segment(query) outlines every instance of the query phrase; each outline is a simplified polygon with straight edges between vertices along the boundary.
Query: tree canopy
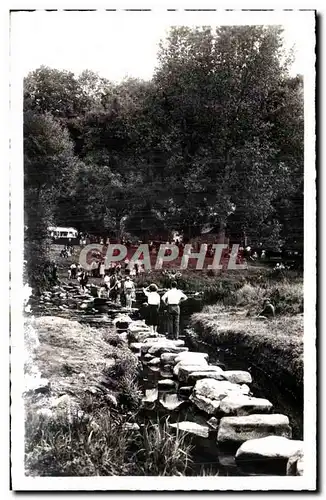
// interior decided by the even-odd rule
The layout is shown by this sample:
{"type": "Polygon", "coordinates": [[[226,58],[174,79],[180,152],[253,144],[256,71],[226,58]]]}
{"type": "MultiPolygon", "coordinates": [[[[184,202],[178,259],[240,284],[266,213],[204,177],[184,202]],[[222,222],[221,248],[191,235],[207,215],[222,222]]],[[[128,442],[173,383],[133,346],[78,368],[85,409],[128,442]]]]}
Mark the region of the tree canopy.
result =
{"type": "Polygon", "coordinates": [[[279,27],[251,26],[228,26],[215,29],[208,27],[174,27],[161,43],[156,70],[151,82],[130,78],[116,85],[88,70],[77,76],[70,72],[42,67],[26,76],[24,84],[24,115],[26,215],[29,220],[41,202],[45,207],[42,213],[59,225],[69,225],[90,233],[121,235],[125,230],[144,239],[153,233],[176,230],[190,236],[197,235],[205,223],[227,228],[231,234],[246,234],[253,245],[261,241],[266,247],[287,244],[303,245],[303,83],[301,77],[290,77],[288,70],[292,58],[283,51],[282,31],[279,27]]]}

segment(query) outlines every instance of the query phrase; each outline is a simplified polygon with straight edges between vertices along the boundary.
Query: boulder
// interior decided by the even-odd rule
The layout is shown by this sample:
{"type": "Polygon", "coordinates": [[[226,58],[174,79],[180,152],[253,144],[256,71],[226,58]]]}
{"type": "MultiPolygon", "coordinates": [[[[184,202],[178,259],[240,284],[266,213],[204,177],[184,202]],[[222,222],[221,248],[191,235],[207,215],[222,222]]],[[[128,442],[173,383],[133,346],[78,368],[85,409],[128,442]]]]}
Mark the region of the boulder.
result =
{"type": "Polygon", "coordinates": [[[173,394],[166,393],[161,395],[159,401],[161,406],[170,411],[174,411],[185,405],[187,401],[178,398],[178,395],[174,393],[175,394],[173,394]]]}
{"type": "Polygon", "coordinates": [[[239,445],[248,440],[271,436],[269,435],[291,438],[292,434],[291,428],[289,424],[289,420],[287,416],[279,414],[252,414],[254,415],[245,416],[223,417],[220,422],[217,439],[218,443],[223,444],[235,444],[239,445]]]}
{"type": "Polygon", "coordinates": [[[148,389],[145,391],[145,395],[142,399],[142,402],[147,404],[148,403],[154,403],[157,401],[158,397],[158,389],[154,388],[155,389],[148,389]]]}
{"type": "Polygon", "coordinates": [[[185,397],[189,397],[191,395],[193,388],[192,386],[181,386],[183,387],[179,387],[178,391],[180,395],[181,396],[185,397]]]}
{"type": "MultiPolygon", "coordinates": [[[[191,377],[193,373],[213,373],[216,375],[216,379],[219,380],[224,380],[223,373],[223,371],[218,367],[213,366],[195,367],[195,368],[191,365],[180,365],[178,371],[178,379],[181,381],[187,382],[189,377],[191,377]]],[[[201,376],[196,375],[195,378],[198,377],[197,380],[205,378],[211,378],[209,377],[201,376]]]]}
{"type": "Polygon", "coordinates": [[[178,353],[165,353],[161,354],[161,360],[162,364],[169,364],[167,365],[173,364],[175,359],[178,355],[178,353]]]}
{"type": "Polygon", "coordinates": [[[183,421],[181,422],[176,423],[172,424],[169,424],[169,428],[173,429],[180,433],[181,434],[188,434],[206,438],[210,437],[209,436],[209,427],[207,426],[198,424],[194,422],[188,421],[183,421]]]}
{"type": "Polygon", "coordinates": [[[252,382],[252,378],[250,373],[246,371],[236,370],[227,370],[224,372],[225,378],[225,379],[233,383],[242,384],[249,384],[252,382]]]}
{"type": "Polygon", "coordinates": [[[302,476],[304,473],[304,459],[303,442],[299,441],[300,444],[301,442],[301,448],[296,450],[289,458],[287,462],[286,471],[286,475],[289,476],[302,476]]]}
{"type": "Polygon", "coordinates": [[[166,378],[158,381],[158,389],[174,389],[176,388],[176,384],[173,380],[166,378]]]}
{"type": "Polygon", "coordinates": [[[217,418],[215,417],[211,417],[207,422],[207,423],[211,428],[216,430],[218,427],[219,422],[217,418]]]}
{"type": "Polygon", "coordinates": [[[278,474],[285,475],[289,458],[292,454],[301,451],[303,445],[302,441],[293,441],[284,437],[276,436],[268,436],[263,438],[250,440],[243,443],[237,451],[236,456],[236,462],[243,472],[263,473],[273,475],[278,474]]]}
{"type": "Polygon", "coordinates": [[[144,360],[148,362],[149,361],[155,358],[154,356],[148,353],[144,355],[144,360]]]}
{"type": "Polygon", "coordinates": [[[130,347],[130,349],[134,352],[140,353],[141,351],[141,349],[143,345],[142,343],[131,343],[129,347],[130,347]]]}
{"type": "Polygon", "coordinates": [[[199,359],[201,360],[194,360],[193,362],[183,361],[178,362],[174,367],[173,372],[175,376],[178,376],[180,367],[183,366],[192,366],[194,369],[191,371],[200,371],[208,367],[207,361],[203,359],[199,359]]]}
{"type": "Polygon", "coordinates": [[[209,378],[217,380],[225,380],[224,373],[222,369],[221,372],[217,371],[209,371],[203,370],[205,371],[196,371],[189,374],[188,378],[188,382],[194,384],[199,380],[206,378],[209,378]]]}
{"type": "Polygon", "coordinates": [[[241,386],[232,383],[228,381],[221,381],[209,378],[205,378],[196,382],[192,395],[190,396],[190,400],[200,409],[211,415],[215,415],[219,409],[221,400],[227,396],[232,392],[239,394],[241,394],[243,390],[241,386]]]}
{"type": "Polygon", "coordinates": [[[208,354],[204,353],[194,352],[183,352],[185,353],[180,353],[175,359],[175,364],[176,364],[182,361],[186,361],[188,365],[189,364],[201,364],[201,360],[204,359],[207,363],[208,359],[208,354]]]}
{"type": "Polygon", "coordinates": [[[178,353],[187,350],[188,348],[167,344],[161,344],[156,346],[155,344],[151,346],[150,347],[148,351],[148,352],[156,356],[160,356],[164,353],[178,353]]]}
{"type": "Polygon", "coordinates": [[[149,360],[147,364],[150,366],[156,366],[160,365],[160,361],[161,362],[159,357],[154,357],[153,359],[149,360]]]}
{"type": "Polygon", "coordinates": [[[261,398],[257,398],[239,394],[230,394],[224,398],[221,402],[220,407],[220,411],[227,415],[239,415],[237,416],[247,415],[255,413],[269,413],[273,407],[272,403],[265,399],[261,398]]]}
{"type": "Polygon", "coordinates": [[[273,435],[275,436],[269,436],[257,439],[252,439],[244,442],[236,452],[236,459],[238,462],[243,461],[253,461],[271,459],[284,459],[289,460],[289,458],[295,454],[302,453],[303,447],[303,441],[287,439],[289,438],[273,435]]]}

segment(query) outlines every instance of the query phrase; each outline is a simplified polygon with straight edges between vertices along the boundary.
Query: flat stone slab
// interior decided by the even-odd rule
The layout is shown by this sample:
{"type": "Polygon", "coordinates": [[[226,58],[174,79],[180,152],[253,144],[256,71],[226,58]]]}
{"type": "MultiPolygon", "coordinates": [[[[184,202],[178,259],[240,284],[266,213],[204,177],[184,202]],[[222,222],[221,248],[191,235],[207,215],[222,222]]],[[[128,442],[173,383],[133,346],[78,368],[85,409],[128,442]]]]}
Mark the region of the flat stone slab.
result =
{"type": "MultiPolygon", "coordinates": [[[[194,373],[210,373],[219,374],[220,377],[217,377],[218,380],[224,380],[224,377],[222,376],[223,372],[221,368],[214,366],[206,366],[202,367],[201,365],[194,369],[195,368],[191,365],[180,365],[178,371],[178,379],[181,381],[187,382],[188,378],[194,373]]],[[[197,378],[198,381],[201,378],[209,378],[209,377],[202,376],[197,378]]]]}
{"type": "Polygon", "coordinates": [[[279,436],[269,436],[258,439],[254,439],[244,442],[236,452],[236,461],[253,461],[271,459],[284,459],[288,460],[291,456],[298,452],[303,450],[303,441],[293,440],[279,436]]]}
{"type": "Polygon", "coordinates": [[[147,364],[150,366],[156,366],[160,365],[161,361],[159,357],[153,357],[153,358],[149,360],[147,364]]]}
{"type": "Polygon", "coordinates": [[[162,406],[166,409],[170,411],[174,411],[185,405],[188,402],[179,398],[177,394],[172,394],[166,393],[168,394],[162,394],[160,397],[159,401],[162,406]]]}
{"type": "Polygon", "coordinates": [[[227,370],[224,372],[225,378],[225,379],[233,383],[242,384],[248,384],[252,383],[252,378],[250,373],[246,371],[236,370],[227,370]]]}
{"type": "Polygon", "coordinates": [[[185,361],[181,361],[174,366],[173,371],[174,375],[177,376],[179,375],[179,371],[181,367],[186,367],[184,366],[193,367],[193,371],[198,371],[203,370],[203,369],[208,367],[207,361],[203,359],[200,360],[197,360],[197,362],[194,361],[193,363],[185,361]]]}
{"type": "Polygon", "coordinates": [[[184,361],[189,362],[186,364],[201,364],[201,360],[203,359],[207,361],[208,361],[208,354],[204,353],[194,352],[186,352],[188,353],[184,353],[178,354],[180,355],[175,358],[175,364],[180,363],[178,362],[184,361]]]}
{"type": "Polygon", "coordinates": [[[168,388],[166,389],[171,389],[176,387],[176,382],[168,378],[166,378],[158,381],[158,387],[159,389],[163,389],[168,388]]]}
{"type": "Polygon", "coordinates": [[[154,388],[156,389],[148,389],[145,391],[145,395],[142,399],[143,403],[153,403],[157,401],[158,397],[158,389],[154,388]]]}
{"type": "Polygon", "coordinates": [[[165,353],[161,354],[161,360],[162,364],[169,364],[167,365],[174,364],[175,359],[178,355],[178,353],[165,353]]]}
{"type": "Polygon", "coordinates": [[[198,371],[190,373],[188,377],[188,382],[194,384],[199,380],[206,378],[209,378],[221,381],[221,380],[225,380],[224,373],[222,369],[221,368],[221,372],[217,371],[198,371]]]}
{"type": "Polygon", "coordinates": [[[178,353],[189,350],[188,349],[188,348],[181,346],[170,345],[166,344],[167,345],[153,345],[149,348],[148,352],[156,356],[160,356],[164,353],[178,353]]]}
{"type": "Polygon", "coordinates": [[[287,416],[279,414],[255,414],[253,415],[245,416],[223,417],[220,422],[217,439],[218,443],[231,444],[241,444],[247,440],[263,438],[271,435],[291,438],[292,434],[291,428],[289,424],[289,420],[287,416]]]}
{"type": "MultiPolygon", "coordinates": [[[[211,415],[216,415],[219,410],[221,401],[232,392],[239,394],[243,394],[243,387],[237,384],[233,384],[228,381],[220,381],[210,378],[206,378],[196,382],[193,392],[189,399],[200,409],[211,415]]],[[[249,390],[248,386],[245,390],[249,390]]]]}
{"type": "Polygon", "coordinates": [[[143,344],[141,343],[131,343],[129,347],[130,347],[130,349],[134,352],[141,352],[141,348],[143,344]]]}
{"type": "Polygon", "coordinates": [[[193,388],[192,386],[181,386],[183,387],[179,387],[178,391],[180,395],[184,396],[185,397],[189,397],[191,395],[193,388]]]}
{"type": "Polygon", "coordinates": [[[244,395],[234,394],[230,393],[229,395],[224,398],[221,402],[220,407],[220,411],[227,415],[235,415],[240,416],[258,413],[268,413],[272,410],[273,406],[271,402],[266,399],[261,398],[257,398],[244,395]]]}
{"type": "Polygon", "coordinates": [[[169,427],[178,431],[182,433],[192,434],[193,435],[205,438],[209,438],[209,427],[207,426],[201,425],[194,422],[188,421],[184,421],[177,423],[173,424],[169,424],[169,427]]]}

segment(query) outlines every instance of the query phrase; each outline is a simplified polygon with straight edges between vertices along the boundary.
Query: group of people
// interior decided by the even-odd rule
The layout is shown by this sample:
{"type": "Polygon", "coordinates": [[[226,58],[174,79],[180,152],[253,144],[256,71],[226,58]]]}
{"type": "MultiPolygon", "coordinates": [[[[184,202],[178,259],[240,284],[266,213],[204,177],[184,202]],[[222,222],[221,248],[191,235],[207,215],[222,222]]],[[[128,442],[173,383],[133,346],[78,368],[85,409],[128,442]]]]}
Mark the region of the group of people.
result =
{"type": "Polygon", "coordinates": [[[174,339],[178,339],[179,335],[180,321],[180,304],[186,300],[187,300],[187,296],[182,291],[177,288],[177,283],[172,280],[170,289],[161,298],[159,294],[157,285],[152,284],[147,287],[142,289],[147,298],[146,311],[146,317],[145,319],[147,324],[151,329],[153,333],[157,331],[159,323],[161,302],[163,305],[166,308],[168,324],[167,326],[168,332],[174,339]]]}

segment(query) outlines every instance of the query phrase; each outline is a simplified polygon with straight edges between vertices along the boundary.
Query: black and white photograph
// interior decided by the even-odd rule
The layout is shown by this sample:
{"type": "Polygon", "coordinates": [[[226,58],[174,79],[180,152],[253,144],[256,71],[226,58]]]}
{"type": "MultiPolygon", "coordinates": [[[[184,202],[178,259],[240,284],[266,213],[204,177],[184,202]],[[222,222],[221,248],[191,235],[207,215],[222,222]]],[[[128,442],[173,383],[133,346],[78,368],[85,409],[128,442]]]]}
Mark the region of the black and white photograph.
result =
{"type": "Polygon", "coordinates": [[[107,490],[167,491],[316,490],[316,270],[315,47],[316,12],[312,10],[199,10],[143,10],[103,7],[97,11],[95,2],[91,10],[13,10],[10,14],[10,161],[11,445],[12,490],[107,490]]]}

